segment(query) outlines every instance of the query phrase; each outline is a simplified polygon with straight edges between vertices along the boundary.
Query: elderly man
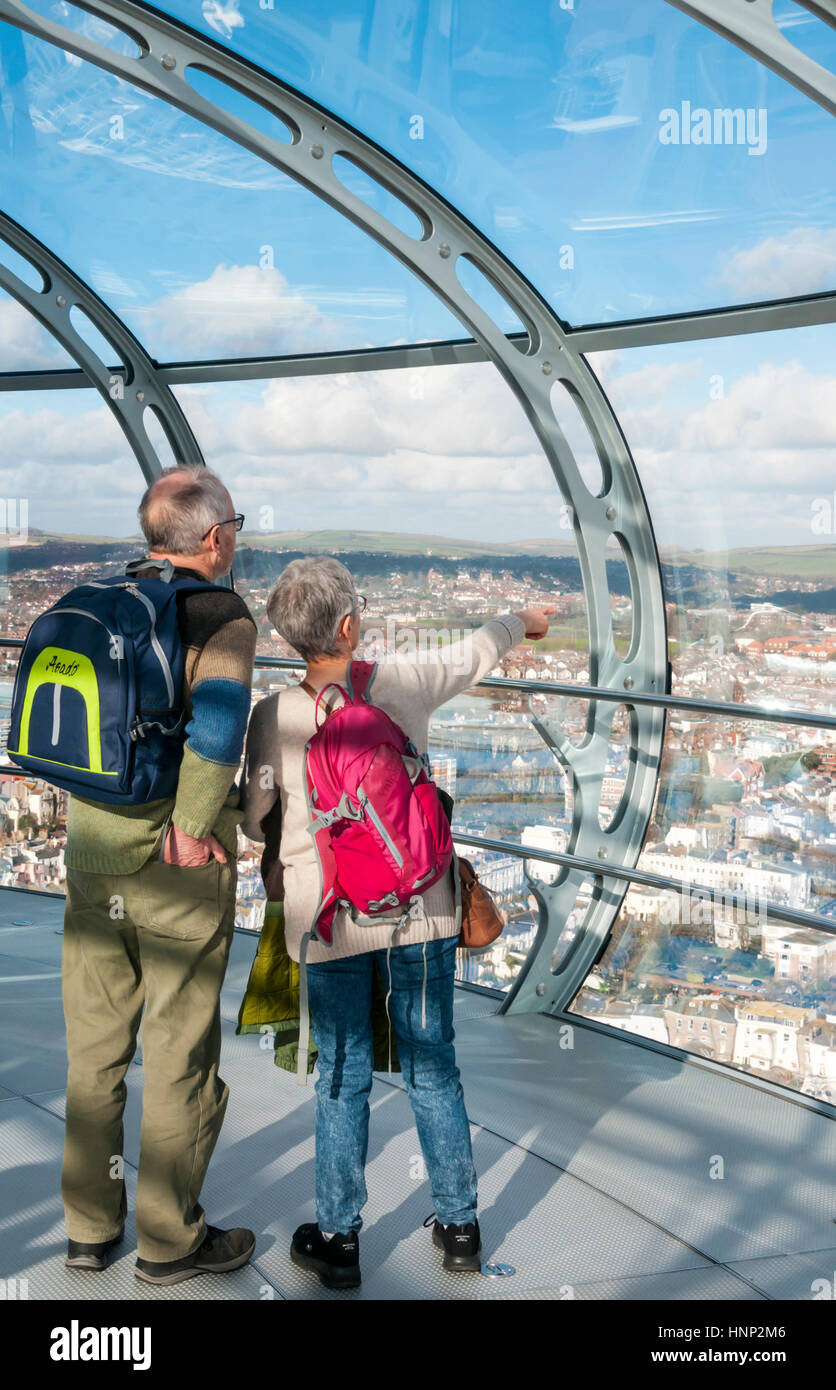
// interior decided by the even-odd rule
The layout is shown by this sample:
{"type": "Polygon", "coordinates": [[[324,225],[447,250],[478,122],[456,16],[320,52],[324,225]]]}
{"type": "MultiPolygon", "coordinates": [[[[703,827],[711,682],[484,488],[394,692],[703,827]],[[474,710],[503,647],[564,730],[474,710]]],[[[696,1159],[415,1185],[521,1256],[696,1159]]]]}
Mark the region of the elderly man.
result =
{"type": "MultiPolygon", "coordinates": [[[[256,1243],[252,1231],[208,1227],[198,1198],[225,1113],[229,1090],[218,1074],[221,1033],[219,999],[234,925],[238,796],[234,783],[246,732],[257,629],[243,600],[228,588],[178,592],[178,620],[185,661],[183,697],[188,719],[175,796],[138,805],[107,805],[73,795],[68,819],[67,900],[64,935],[63,989],[69,1063],[62,1191],[69,1240],[66,1264],[72,1268],[103,1269],[110,1249],[121,1241],[127,1204],[122,1168],[125,1079],[143,1018],[144,1095],[136,1207],[138,1246],[136,1277],[153,1284],[172,1284],[204,1272],[226,1272],[247,1263],[256,1243]]],[[[243,524],[222,481],[207,468],[181,466],[169,469],[146,490],[138,512],[150,556],[128,567],[131,574],[216,581],[231,570],[238,528],[243,524]]]]}

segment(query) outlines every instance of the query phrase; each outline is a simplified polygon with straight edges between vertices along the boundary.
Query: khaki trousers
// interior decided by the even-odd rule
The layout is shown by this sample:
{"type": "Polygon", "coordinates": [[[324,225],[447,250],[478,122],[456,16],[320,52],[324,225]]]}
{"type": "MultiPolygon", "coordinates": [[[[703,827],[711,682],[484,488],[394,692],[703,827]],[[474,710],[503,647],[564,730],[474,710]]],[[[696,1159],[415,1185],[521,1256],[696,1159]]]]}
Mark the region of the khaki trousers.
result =
{"type": "Polygon", "coordinates": [[[110,875],[68,870],[63,948],[63,993],[68,1055],[66,1126],[62,1187],[68,1238],[85,1243],[102,1243],[120,1234],[127,1208],[122,1162],[125,1074],[135,1052],[141,1019],[144,1085],[136,1213],[139,1257],[154,1261],[177,1260],[199,1247],[205,1235],[204,1213],[198,1199],[226,1109],[229,1089],[218,1074],[221,1034],[219,995],[227,967],[234,922],[236,867],[234,861],[191,869],[168,865],[154,857],[133,874],[110,875]]]}

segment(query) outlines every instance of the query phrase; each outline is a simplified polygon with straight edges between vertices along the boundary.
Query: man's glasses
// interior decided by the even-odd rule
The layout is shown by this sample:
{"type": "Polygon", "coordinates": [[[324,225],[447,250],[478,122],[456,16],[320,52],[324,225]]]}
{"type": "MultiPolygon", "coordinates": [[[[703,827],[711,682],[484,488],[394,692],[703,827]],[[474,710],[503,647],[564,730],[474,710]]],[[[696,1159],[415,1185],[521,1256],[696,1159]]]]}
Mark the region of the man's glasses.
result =
{"type": "Polygon", "coordinates": [[[241,531],[246,517],[242,514],[237,514],[232,517],[216,523],[201,537],[201,541],[204,541],[215,527],[219,527],[228,524],[234,524],[237,532],[241,531]]]}

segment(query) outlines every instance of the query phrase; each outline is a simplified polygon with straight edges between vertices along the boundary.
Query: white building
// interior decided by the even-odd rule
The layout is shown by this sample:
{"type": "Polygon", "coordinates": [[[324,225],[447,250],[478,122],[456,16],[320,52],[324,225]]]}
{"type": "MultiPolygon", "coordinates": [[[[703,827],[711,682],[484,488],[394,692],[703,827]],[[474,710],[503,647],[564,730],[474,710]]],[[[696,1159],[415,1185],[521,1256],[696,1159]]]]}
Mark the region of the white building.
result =
{"type": "Polygon", "coordinates": [[[623,1013],[607,1010],[602,1019],[607,1025],[629,1033],[667,1044],[669,1042],[667,1028],[661,1006],[638,1006],[635,1011],[623,1013]]]}
{"type": "MultiPolygon", "coordinates": [[[[568,836],[565,828],[549,825],[524,826],[521,837],[522,846],[554,853],[562,853],[566,851],[568,836]]],[[[548,884],[554,883],[560,871],[560,866],[541,861],[525,860],[526,870],[531,877],[548,884]]]]}
{"type": "Polygon", "coordinates": [[[836,938],[817,935],[806,930],[777,923],[767,923],[764,928],[763,954],[772,962],[776,979],[790,980],[802,985],[815,986],[825,982],[836,973],[836,938]]]}
{"type": "Polygon", "coordinates": [[[794,865],[777,865],[769,863],[748,864],[740,860],[726,861],[670,854],[657,850],[645,850],[640,857],[638,867],[679,881],[706,887],[715,892],[742,895],[755,902],[764,900],[801,909],[808,907],[810,883],[809,873],[794,865]]]}
{"type": "Polygon", "coordinates": [[[509,855],[498,859],[478,863],[475,867],[482,884],[499,900],[509,897],[523,889],[524,885],[523,860],[516,856],[509,855]]]}
{"type": "Polygon", "coordinates": [[[688,848],[695,848],[702,847],[702,836],[697,828],[675,823],[669,830],[665,837],[665,844],[673,846],[684,846],[688,848]]]}
{"type": "Polygon", "coordinates": [[[775,1068],[798,1072],[799,1068],[798,1034],[809,1016],[804,1009],[778,1003],[757,1002],[749,1000],[736,1010],[737,1026],[733,1063],[753,1070],[768,1071],[775,1068]]]}

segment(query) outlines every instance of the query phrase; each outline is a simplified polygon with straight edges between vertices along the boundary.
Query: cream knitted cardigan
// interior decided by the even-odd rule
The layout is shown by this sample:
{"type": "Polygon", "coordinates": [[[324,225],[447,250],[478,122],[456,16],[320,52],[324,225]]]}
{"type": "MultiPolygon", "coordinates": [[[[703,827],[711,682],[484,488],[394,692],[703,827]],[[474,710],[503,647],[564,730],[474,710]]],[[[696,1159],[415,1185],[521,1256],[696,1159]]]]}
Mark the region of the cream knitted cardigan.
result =
{"type": "MultiPolygon", "coordinates": [[[[298,961],[302,938],[311,928],[319,897],[319,870],[309,825],[306,795],[305,744],[315,733],[314,700],[297,685],[262,699],[253,710],[248,730],[241,793],[244,835],[253,840],[263,841],[262,820],[280,795],[282,819],[280,857],[284,873],[284,905],[286,945],[291,958],[298,961]]],[[[483,678],[525,634],[523,619],[515,615],[502,615],[439,652],[389,658],[379,662],[369,697],[402,728],[421,754],[427,751],[429,718],[433,711],[483,678]]],[[[388,947],[450,937],[458,931],[454,895],[449,874],[423,894],[423,914],[406,919],[390,942],[398,912],[383,915],[374,926],[360,926],[342,909],[335,914],[331,946],[313,939],[306,950],[307,963],[332,960],[388,947]]]]}

